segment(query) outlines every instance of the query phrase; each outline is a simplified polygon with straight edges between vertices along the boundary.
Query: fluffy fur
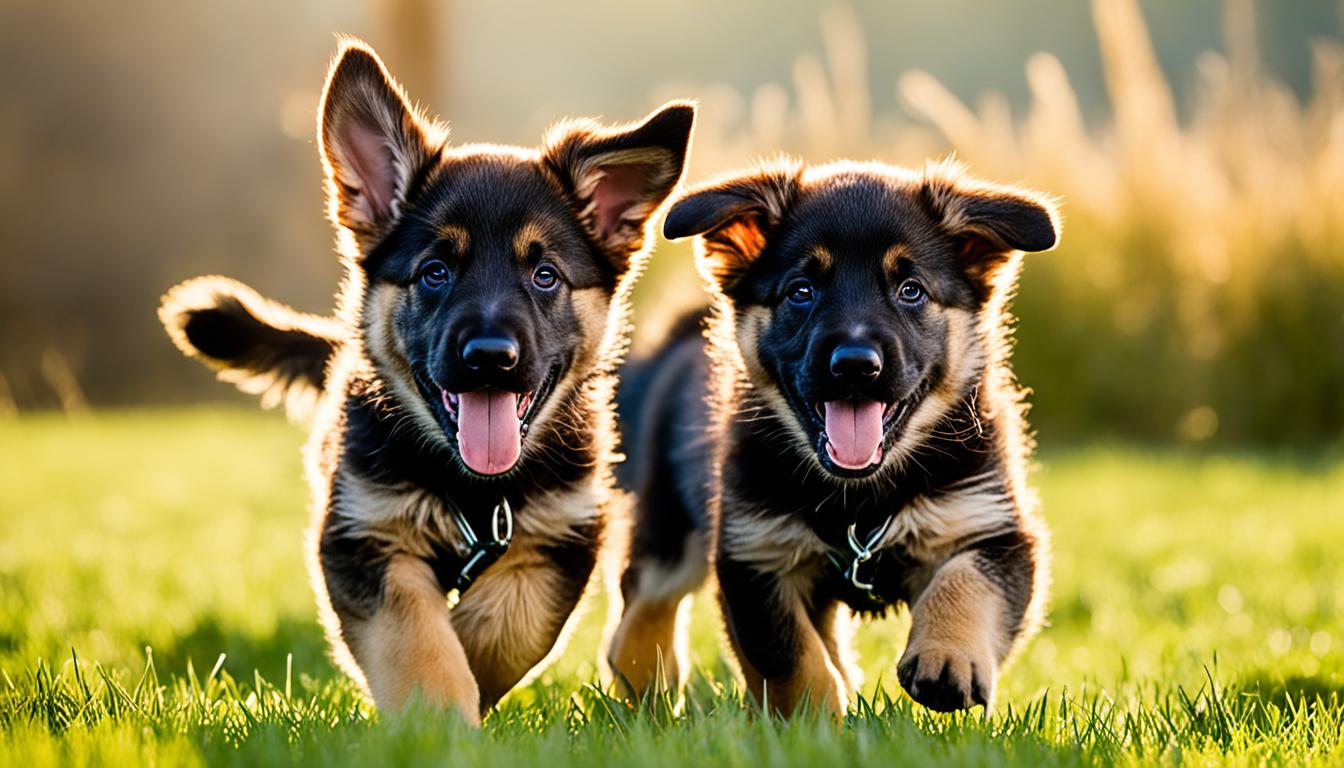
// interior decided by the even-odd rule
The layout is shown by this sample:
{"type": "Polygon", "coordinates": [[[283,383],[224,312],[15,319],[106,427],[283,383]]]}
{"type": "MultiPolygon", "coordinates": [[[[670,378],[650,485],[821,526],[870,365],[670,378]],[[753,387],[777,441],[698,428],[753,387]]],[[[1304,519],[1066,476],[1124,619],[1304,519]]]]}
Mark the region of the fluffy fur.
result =
{"type": "Polygon", "coordinates": [[[471,722],[556,654],[602,552],[613,507],[613,376],[627,337],[627,294],[647,259],[650,223],[681,177],[695,113],[691,104],[671,102],[638,124],[606,127],[590,120],[561,123],[548,133],[541,149],[448,145],[446,127],[419,113],[370,48],[346,40],[332,65],[322,101],[319,135],[328,201],[345,273],[333,319],[301,315],[224,278],[200,278],[168,292],[159,314],[177,346],[269,403],[316,404],[306,466],[315,506],[309,549],[313,585],[333,653],[350,675],[364,684],[380,708],[397,710],[414,694],[456,711],[471,722]],[[512,544],[449,605],[446,597],[473,552],[453,514],[487,539],[496,507],[506,501],[514,513],[512,544]],[[522,447],[505,466],[471,464],[458,414],[473,393],[490,402],[485,444],[510,435],[522,447]],[[507,399],[518,419],[501,432],[496,406],[507,399]]]}
{"type": "Polygon", "coordinates": [[[639,665],[676,654],[685,622],[655,636],[631,630],[656,605],[675,605],[700,584],[665,574],[715,573],[728,637],[749,690],[784,714],[808,702],[839,715],[859,683],[848,642],[851,614],[877,614],[908,605],[913,625],[897,675],[913,698],[936,711],[991,705],[1000,664],[1041,623],[1048,582],[1049,539],[1025,475],[1031,444],[1024,425],[1022,395],[1009,366],[1010,319],[1007,310],[1024,252],[1051,249],[1057,239],[1058,217],[1051,199],[1031,191],[976,180],[955,162],[933,163],[918,172],[877,163],[838,163],[810,168],[786,158],[722,178],[685,194],[670,209],[664,232],[671,238],[697,236],[697,264],[715,301],[710,314],[686,319],[649,361],[634,361],[621,398],[622,418],[639,438],[624,480],[639,495],[623,587],[627,609],[607,658],[633,695],[642,694],[657,678],[639,665]],[[881,405],[875,457],[863,467],[833,451],[831,407],[881,405]],[[849,526],[873,551],[853,581],[844,574],[856,557],[846,540],[849,526]],[[709,541],[709,567],[702,549],[687,543],[709,541]]]}

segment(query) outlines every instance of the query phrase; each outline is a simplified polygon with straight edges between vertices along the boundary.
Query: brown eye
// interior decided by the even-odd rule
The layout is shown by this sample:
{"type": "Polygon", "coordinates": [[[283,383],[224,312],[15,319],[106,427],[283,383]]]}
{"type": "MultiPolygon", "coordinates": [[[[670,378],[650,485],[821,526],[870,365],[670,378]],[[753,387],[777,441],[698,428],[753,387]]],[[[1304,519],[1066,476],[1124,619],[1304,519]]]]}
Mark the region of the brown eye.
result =
{"type": "Polygon", "coordinates": [[[560,283],[560,275],[556,267],[548,262],[546,262],[537,266],[533,273],[532,278],[533,284],[538,288],[542,290],[552,290],[560,283]]]}

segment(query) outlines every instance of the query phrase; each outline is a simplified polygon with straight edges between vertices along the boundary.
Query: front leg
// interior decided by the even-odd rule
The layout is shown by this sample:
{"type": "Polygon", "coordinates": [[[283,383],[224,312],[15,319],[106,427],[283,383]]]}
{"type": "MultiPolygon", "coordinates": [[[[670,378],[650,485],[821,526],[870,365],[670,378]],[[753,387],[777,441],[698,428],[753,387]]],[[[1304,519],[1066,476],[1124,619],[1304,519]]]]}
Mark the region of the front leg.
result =
{"type": "Polygon", "coordinates": [[[911,697],[932,710],[947,712],[983,705],[988,713],[994,698],[998,668],[1027,626],[1026,615],[1034,587],[1035,565],[1030,541],[1019,533],[1010,533],[977,545],[950,558],[936,571],[930,583],[913,605],[910,638],[898,667],[898,678],[911,697]]]}
{"type": "Polygon", "coordinates": [[[387,562],[376,608],[370,612],[347,610],[355,602],[347,598],[351,569],[335,566],[331,560],[324,560],[324,572],[339,625],[339,632],[361,672],[377,707],[383,711],[399,711],[415,693],[432,703],[452,707],[471,725],[480,724],[480,694],[461,643],[450,622],[444,595],[430,566],[418,557],[395,553],[387,562]]]}
{"type": "Polygon", "coordinates": [[[599,532],[596,524],[575,530],[572,536],[542,544],[537,536],[522,536],[514,540],[507,552],[472,585],[452,612],[452,624],[459,634],[479,686],[481,712],[491,707],[552,652],[560,650],[556,643],[586,589],[597,560],[599,532]]]}
{"type": "Polygon", "coordinates": [[[847,695],[843,676],[831,662],[825,643],[809,616],[806,604],[800,593],[774,574],[763,573],[733,559],[726,553],[720,553],[716,563],[720,602],[729,636],[748,688],[758,703],[768,702],[772,710],[787,717],[805,703],[838,718],[845,711],[847,695]]]}

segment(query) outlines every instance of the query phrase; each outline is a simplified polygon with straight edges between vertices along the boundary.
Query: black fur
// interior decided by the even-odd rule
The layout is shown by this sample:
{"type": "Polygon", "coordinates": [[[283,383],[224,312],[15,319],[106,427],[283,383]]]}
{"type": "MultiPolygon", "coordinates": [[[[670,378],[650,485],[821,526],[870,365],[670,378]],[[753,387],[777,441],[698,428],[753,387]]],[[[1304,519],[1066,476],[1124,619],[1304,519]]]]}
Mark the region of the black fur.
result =
{"type": "Polygon", "coordinates": [[[289,380],[302,381],[307,385],[319,390],[324,384],[325,362],[330,359],[334,351],[335,341],[299,330],[281,330],[259,320],[248,312],[236,299],[222,301],[217,307],[190,312],[183,329],[189,342],[207,356],[228,362],[233,366],[260,373],[272,373],[289,380]]]}
{"type": "Polygon", "coordinates": [[[708,362],[704,352],[703,327],[706,319],[705,312],[694,312],[680,319],[670,331],[668,340],[653,358],[628,362],[622,369],[617,399],[622,441],[630,456],[617,469],[617,479],[637,496],[644,512],[636,517],[633,533],[634,550],[665,564],[674,564],[683,557],[686,535],[694,530],[707,530],[710,487],[703,476],[682,468],[704,466],[710,457],[710,441],[701,438],[707,433],[710,418],[707,397],[708,362]]]}
{"type": "Polygon", "coordinates": [[[262,297],[240,283],[222,277],[204,277],[182,283],[165,296],[159,315],[179,349],[217,370],[222,378],[235,382],[249,392],[262,395],[267,407],[288,399],[292,410],[305,411],[325,385],[327,367],[341,342],[343,333],[331,320],[301,313],[262,297]]]}
{"type": "Polygon", "coordinates": [[[997,653],[966,681],[946,670],[925,681],[907,657],[899,678],[916,699],[939,711],[990,701],[996,667],[1016,640],[1032,630],[1045,552],[1031,499],[1021,496],[1027,443],[1006,353],[1007,322],[1004,308],[1017,272],[1017,250],[1042,250],[1056,243],[1056,218],[1050,203],[1030,193],[975,181],[953,166],[932,166],[921,175],[875,164],[808,169],[787,161],[691,191],[671,208],[664,231],[670,237],[703,235],[698,256],[717,301],[713,342],[707,345],[681,327],[637,376],[642,385],[623,406],[640,418],[640,441],[628,445],[642,471],[631,484],[640,493],[629,567],[677,553],[683,527],[692,524],[714,538],[714,558],[725,622],[749,683],[790,696],[802,662],[800,614],[809,615],[823,637],[829,631],[820,620],[838,600],[863,615],[917,603],[945,564],[966,553],[987,584],[981,605],[1001,601],[1002,626],[982,627],[997,653]],[[846,401],[884,404],[879,458],[867,467],[841,467],[829,452],[822,402],[846,401]],[[905,531],[884,541],[858,573],[873,589],[857,588],[844,574],[854,557],[847,542],[850,525],[864,542],[890,520],[905,531]],[[705,417],[650,383],[676,381],[677,392],[719,391],[727,400],[705,417]],[[669,489],[710,487],[712,515],[680,513],[669,489]],[[835,363],[841,347],[856,347],[877,364],[857,378],[835,363]],[[904,520],[915,506],[947,517],[929,530],[904,520]],[[709,431],[672,430],[649,437],[650,425],[700,423],[710,421],[709,431]],[[766,531],[796,531],[784,539],[766,531]]]}
{"type": "MultiPolygon", "coordinates": [[[[625,332],[625,292],[643,264],[646,224],[681,177],[694,116],[690,104],[670,103],[640,125],[609,128],[588,120],[563,123],[551,131],[542,150],[449,147],[445,128],[420,117],[370,49],[347,42],[328,76],[320,132],[331,215],[341,234],[347,274],[335,319],[304,317],[221,278],[185,284],[167,295],[160,316],[178,344],[247,389],[249,377],[285,380],[287,387],[322,393],[309,450],[309,477],[317,503],[315,576],[335,624],[328,631],[355,676],[365,678],[378,706],[400,707],[417,682],[404,676],[427,673],[425,695],[455,707],[473,722],[551,649],[590,580],[603,542],[610,486],[611,378],[618,350],[604,343],[609,323],[625,332]],[[508,552],[460,595],[467,619],[411,614],[424,564],[447,594],[470,554],[455,514],[481,538],[489,536],[495,509],[506,500],[513,513],[516,533],[508,552]],[[483,390],[511,398],[519,410],[521,454],[501,467],[469,465],[460,448],[456,400],[483,390]],[[402,636],[425,644],[420,659],[384,650],[402,636]],[[457,642],[443,633],[456,633],[471,669],[439,655],[457,642]],[[492,591],[510,591],[508,602],[479,596],[492,591]]],[[[485,432],[495,446],[496,426],[485,432]]]]}

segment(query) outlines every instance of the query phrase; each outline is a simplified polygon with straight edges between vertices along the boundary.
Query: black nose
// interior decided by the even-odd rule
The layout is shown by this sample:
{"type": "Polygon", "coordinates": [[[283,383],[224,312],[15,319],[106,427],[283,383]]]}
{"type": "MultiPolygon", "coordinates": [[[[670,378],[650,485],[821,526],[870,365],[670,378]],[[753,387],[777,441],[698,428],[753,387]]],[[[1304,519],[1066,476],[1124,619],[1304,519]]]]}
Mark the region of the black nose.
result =
{"type": "Polygon", "coordinates": [[[518,343],[512,338],[493,336],[483,336],[471,339],[462,347],[461,356],[464,363],[473,370],[492,370],[509,371],[517,364],[519,354],[518,343]]]}
{"type": "Polygon", "coordinates": [[[830,361],[830,370],[833,376],[847,384],[856,385],[868,383],[876,379],[882,371],[882,358],[880,352],[874,347],[864,344],[846,344],[838,347],[833,351],[830,361]]]}

